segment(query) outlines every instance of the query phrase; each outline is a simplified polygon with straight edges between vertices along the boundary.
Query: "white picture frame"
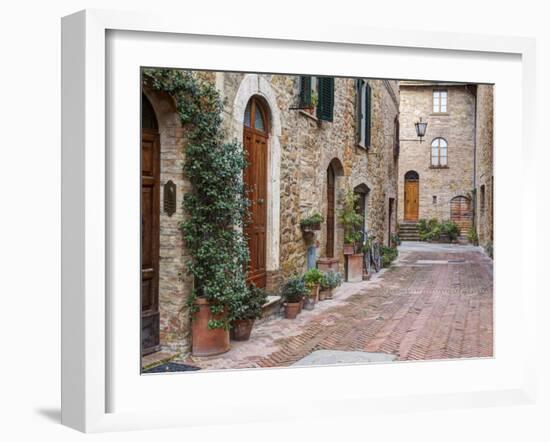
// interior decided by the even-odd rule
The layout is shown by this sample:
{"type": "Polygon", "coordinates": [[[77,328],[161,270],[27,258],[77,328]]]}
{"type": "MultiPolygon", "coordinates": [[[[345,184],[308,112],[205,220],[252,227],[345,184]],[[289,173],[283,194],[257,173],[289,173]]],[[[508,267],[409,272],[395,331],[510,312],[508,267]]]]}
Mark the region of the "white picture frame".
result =
{"type": "MultiPolygon", "coordinates": [[[[536,310],[535,269],[525,265],[528,256],[535,256],[535,243],[521,240],[528,237],[528,226],[535,217],[536,192],[535,175],[529,172],[534,156],[535,47],[533,40],[524,38],[354,28],[332,25],[329,34],[322,27],[281,25],[241,26],[238,21],[214,22],[198,17],[187,22],[175,17],[138,13],[85,10],[62,19],[62,424],[86,432],[196,425],[207,425],[212,417],[219,423],[277,420],[315,413],[322,416],[327,404],[332,402],[331,415],[367,414],[372,412],[534,403],[536,361],[534,343],[536,310]],[[341,385],[329,385],[323,393],[305,386],[303,392],[309,407],[294,399],[285,405],[279,396],[260,406],[256,401],[233,400],[230,410],[220,398],[218,411],[207,416],[208,402],[198,403],[193,410],[172,406],[166,392],[177,382],[185,385],[187,375],[139,377],[139,368],[126,376],[141,385],[127,383],[118,395],[129,395],[117,402],[121,404],[133,402],[129,388],[159,389],[166,400],[166,406],[146,408],[142,403],[132,407],[114,405],[112,395],[122,377],[117,372],[125,364],[138,366],[139,362],[124,356],[115,364],[115,341],[124,337],[124,331],[115,336],[113,324],[121,323],[109,294],[118,283],[113,281],[113,266],[120,250],[112,247],[117,231],[117,196],[111,193],[119,162],[109,149],[109,143],[118,141],[116,130],[107,131],[106,122],[116,118],[116,112],[108,107],[111,82],[117,75],[106,68],[121,53],[109,46],[109,35],[156,39],[156,44],[164,38],[177,45],[185,44],[186,37],[203,45],[210,38],[221,44],[229,38],[236,49],[269,47],[276,50],[289,45],[333,54],[365,50],[378,58],[390,51],[412,64],[400,71],[393,65],[391,78],[433,78],[440,71],[418,63],[422,58],[435,59],[447,56],[468,57],[484,69],[461,73],[474,81],[493,81],[484,59],[493,57],[510,61],[510,97],[504,96],[496,82],[495,120],[496,180],[495,224],[495,314],[496,356],[491,360],[412,363],[371,366],[339,367],[203,373],[192,381],[200,387],[226,388],[228,376],[237,387],[266,381],[299,383],[308,369],[334,380],[340,373],[346,373],[341,385]],[[499,186],[506,188],[506,159],[510,143],[520,145],[521,168],[517,188],[508,188],[512,195],[522,201],[522,210],[506,221],[499,218],[499,186]],[[505,228],[511,228],[521,247],[521,268],[515,282],[508,284],[511,253],[498,245],[505,228]],[[384,377],[387,372],[393,381],[393,391],[359,386],[353,383],[364,375],[384,377]],[[522,327],[522,334],[512,339],[508,332],[508,320],[513,313],[506,300],[512,290],[517,298],[516,322],[522,327]],[[508,356],[517,338],[524,344],[514,360],[508,356]],[[501,104],[517,105],[515,125],[511,125],[510,108],[501,104]],[[410,377],[419,379],[417,388],[410,387],[410,377]],[[446,388],[450,374],[454,376],[452,389],[446,388]],[[441,379],[433,376],[441,371],[441,379]]],[[[269,64],[262,58],[238,66],[223,62],[186,66],[201,69],[269,71],[269,64]]],[[[367,77],[364,66],[358,66],[356,71],[334,72],[340,64],[314,68],[319,72],[367,77]]],[[[286,72],[299,73],[296,64],[286,72]]],[[[128,119],[128,128],[137,123],[128,119]]],[[[132,268],[120,270],[131,274],[132,268]]]]}

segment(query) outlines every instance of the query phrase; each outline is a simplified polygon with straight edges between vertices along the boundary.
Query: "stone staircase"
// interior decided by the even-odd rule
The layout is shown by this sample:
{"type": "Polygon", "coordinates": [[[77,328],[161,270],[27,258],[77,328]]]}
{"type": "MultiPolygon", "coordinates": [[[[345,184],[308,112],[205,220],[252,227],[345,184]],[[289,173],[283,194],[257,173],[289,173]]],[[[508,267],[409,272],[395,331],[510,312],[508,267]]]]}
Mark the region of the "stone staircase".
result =
{"type": "Polygon", "coordinates": [[[402,241],[420,241],[419,232],[419,228],[418,223],[414,222],[400,222],[399,225],[399,236],[402,241]]]}

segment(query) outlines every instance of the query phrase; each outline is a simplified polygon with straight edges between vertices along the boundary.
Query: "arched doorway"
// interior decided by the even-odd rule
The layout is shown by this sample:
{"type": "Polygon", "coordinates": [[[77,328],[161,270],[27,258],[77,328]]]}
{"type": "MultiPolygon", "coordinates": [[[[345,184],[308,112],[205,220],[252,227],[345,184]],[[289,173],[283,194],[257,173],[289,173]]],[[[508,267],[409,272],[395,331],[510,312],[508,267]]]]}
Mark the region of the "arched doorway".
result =
{"type": "Polygon", "coordinates": [[[404,197],[404,221],[418,221],[419,213],[419,174],[415,171],[409,171],[405,174],[404,197]]]}
{"type": "Polygon", "coordinates": [[[370,190],[366,184],[363,183],[358,185],[354,188],[354,193],[356,196],[356,211],[359,215],[363,217],[363,224],[362,229],[366,232],[368,227],[367,223],[368,217],[368,195],[370,190]]]}
{"type": "Polygon", "coordinates": [[[248,165],[244,173],[244,181],[250,202],[250,221],[245,230],[248,242],[250,261],[247,277],[247,282],[262,288],[266,287],[266,240],[268,199],[267,188],[268,143],[269,129],[269,117],[264,100],[257,96],[253,96],[248,102],[244,113],[243,143],[247,156],[248,165]]]}
{"type": "Polygon", "coordinates": [[[325,254],[327,258],[335,258],[335,225],[336,203],[336,182],[337,176],[341,175],[343,171],[341,163],[336,157],[329,164],[327,171],[327,190],[326,199],[327,205],[326,228],[326,241],[325,254]]]}
{"type": "Polygon", "coordinates": [[[470,200],[467,196],[456,196],[451,200],[450,205],[450,219],[459,226],[462,235],[466,234],[472,223],[472,214],[470,200]]]}
{"type": "Polygon", "coordinates": [[[142,94],[141,113],[141,350],[143,355],[151,353],[160,349],[159,327],[160,323],[159,300],[159,247],[160,235],[159,231],[160,219],[160,138],[157,118],[150,102],[144,94],[142,94]]]}

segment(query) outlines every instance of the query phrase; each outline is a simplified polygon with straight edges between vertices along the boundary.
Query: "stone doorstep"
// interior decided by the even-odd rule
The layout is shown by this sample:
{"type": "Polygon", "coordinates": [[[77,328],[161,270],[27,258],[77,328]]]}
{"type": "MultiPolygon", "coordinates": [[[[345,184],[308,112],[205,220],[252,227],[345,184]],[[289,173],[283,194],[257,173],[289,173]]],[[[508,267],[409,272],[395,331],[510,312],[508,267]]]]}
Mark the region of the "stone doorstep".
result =
{"type": "Polygon", "coordinates": [[[280,315],[280,311],[282,303],[281,301],[282,297],[278,295],[269,295],[266,303],[262,307],[262,314],[261,318],[256,323],[261,323],[274,318],[280,315]]]}
{"type": "Polygon", "coordinates": [[[162,351],[158,351],[142,357],[141,364],[143,370],[149,369],[154,367],[171,361],[176,358],[179,354],[174,352],[162,351]]]}

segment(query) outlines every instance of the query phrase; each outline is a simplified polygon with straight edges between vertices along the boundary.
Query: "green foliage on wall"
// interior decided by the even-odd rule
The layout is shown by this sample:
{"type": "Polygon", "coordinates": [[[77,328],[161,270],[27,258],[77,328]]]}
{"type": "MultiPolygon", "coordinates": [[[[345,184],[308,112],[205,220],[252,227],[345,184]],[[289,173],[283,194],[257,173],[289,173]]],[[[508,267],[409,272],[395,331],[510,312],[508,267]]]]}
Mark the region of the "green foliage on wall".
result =
{"type": "Polygon", "coordinates": [[[228,327],[232,317],[232,304],[239,302],[248,290],[246,283],[246,268],[250,257],[244,233],[245,222],[248,218],[248,201],[246,197],[242,175],[247,163],[242,145],[236,141],[225,143],[221,126],[224,103],[214,85],[199,78],[191,72],[171,69],[143,69],[142,80],[145,86],[166,93],[174,99],[182,126],[185,130],[185,158],[182,172],[192,185],[192,191],[184,194],[183,205],[186,216],[180,226],[184,240],[192,258],[186,263],[187,269],[194,278],[194,289],[189,301],[192,306],[195,297],[203,297],[209,300],[212,313],[227,312],[227,319],[223,321],[212,321],[211,328],[228,327]]]}

